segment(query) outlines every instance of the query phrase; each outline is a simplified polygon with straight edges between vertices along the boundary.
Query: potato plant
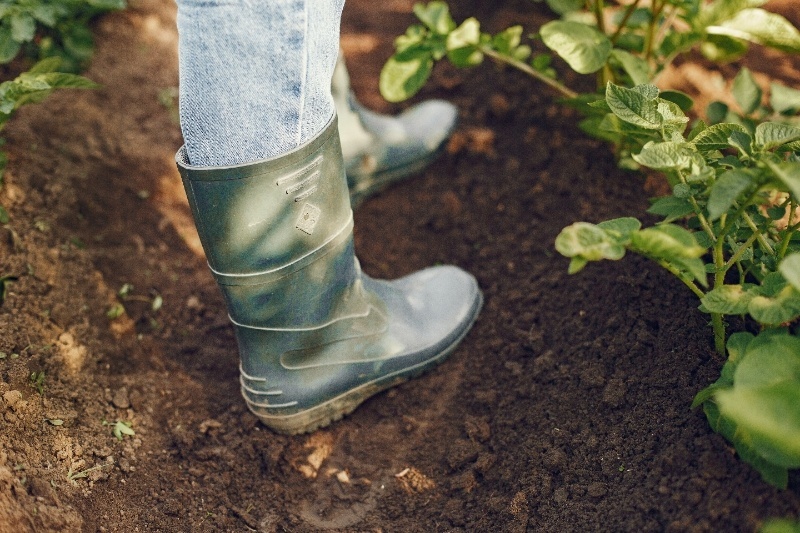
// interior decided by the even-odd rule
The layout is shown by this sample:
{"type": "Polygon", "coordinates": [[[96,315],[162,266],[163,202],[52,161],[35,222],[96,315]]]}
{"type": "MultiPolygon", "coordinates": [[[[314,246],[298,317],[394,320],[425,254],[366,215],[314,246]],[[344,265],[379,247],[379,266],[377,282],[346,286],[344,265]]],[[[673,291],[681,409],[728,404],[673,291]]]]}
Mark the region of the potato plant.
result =
{"type": "Polygon", "coordinates": [[[100,13],[125,7],[125,0],[0,0],[0,63],[7,63],[23,52],[36,59],[43,59],[49,57],[58,57],[62,58],[61,71],[76,73],[83,69],[93,50],[93,40],[89,24],[90,20],[100,13]]]}
{"type": "Polygon", "coordinates": [[[558,251],[571,259],[569,273],[576,273],[592,261],[621,259],[629,251],[648,257],[672,273],[699,298],[700,310],[710,315],[717,353],[728,356],[719,379],[696,396],[694,406],[703,406],[711,427],[733,443],[740,457],[755,467],[770,484],[786,488],[789,469],[800,468],[800,339],[791,333],[800,313],[800,127],[794,126],[800,105],[800,91],[773,83],[768,107],[762,104],[763,94],[749,71],[743,70],[732,83],[738,111],[716,102],[707,109],[707,122],[690,120],[687,114],[694,102],[684,93],[658,90],[658,75],[681,54],[696,49],[713,61],[728,61],[742,56],[751,42],[789,52],[800,52],[800,32],[783,17],[760,8],[766,0],[635,0],[608,4],[603,0],[545,0],[562,18],[543,25],[535,36],[551,53],[533,54],[533,47],[523,40],[523,28],[517,25],[493,35],[482,32],[475,17],[456,25],[443,1],[415,5],[414,12],[420,21],[395,40],[396,53],[385,63],[379,86],[387,101],[402,101],[414,95],[424,85],[436,61],[446,59],[458,67],[476,67],[487,57],[522,71],[555,91],[566,105],[577,107],[584,115],[581,129],[612,144],[621,166],[660,172],[667,176],[673,194],[657,200],[648,211],[663,218],[659,224],[644,228],[638,218],[626,217],[599,223],[577,222],[564,229],[555,242],[558,251]],[[555,54],[577,73],[594,75],[598,91],[581,95],[558,79],[552,63],[555,54]],[[745,316],[758,333],[739,332],[727,337],[726,320],[730,316],[745,316]]]}
{"type": "MultiPolygon", "coordinates": [[[[14,79],[0,83],[0,132],[17,109],[24,105],[40,102],[48,96],[53,90],[67,88],[90,88],[97,87],[94,83],[84,77],[68,73],[56,72],[61,60],[55,57],[40,61],[14,79]]],[[[7,162],[6,155],[0,151],[0,186],[2,186],[2,178],[7,162]]],[[[6,211],[0,204],[0,224],[8,223],[9,219],[6,211]]],[[[0,147],[4,139],[0,138],[0,147]]]]}
{"type": "Polygon", "coordinates": [[[785,488],[789,468],[800,468],[800,339],[788,333],[787,326],[800,317],[800,203],[800,128],[780,122],[760,122],[752,130],[739,123],[697,124],[689,130],[688,119],[676,104],[661,98],[655,85],[642,85],[629,89],[608,83],[605,101],[594,105],[618,120],[632,134],[659,136],[647,143],[631,158],[641,166],[668,174],[673,194],[656,200],[649,212],[665,217],[661,223],[644,229],[639,219],[627,217],[598,223],[577,222],[564,229],[556,239],[556,250],[571,259],[569,273],[579,272],[591,261],[620,259],[629,251],[648,257],[676,276],[700,299],[700,310],[710,314],[717,352],[726,354],[725,316],[748,315],[760,325],[760,335],[737,333],[727,341],[728,360],[718,381],[697,395],[695,405],[703,404],[711,426],[733,442],[740,456],[758,469],[769,483],[785,488]]]}
{"type": "MultiPolygon", "coordinates": [[[[3,80],[0,84],[0,131],[19,107],[28,104],[40,102],[56,89],[69,88],[89,88],[97,86],[87,79],[73,73],[80,71],[91,55],[93,47],[92,35],[88,25],[91,18],[103,12],[125,7],[125,0],[0,0],[0,63],[8,63],[24,52],[29,56],[41,59],[28,70],[12,80],[3,80]]],[[[7,160],[5,153],[0,151],[0,189],[7,160]]],[[[0,204],[0,224],[9,223],[9,217],[4,207],[0,204]]],[[[0,136],[0,147],[5,142],[0,136]]]]}

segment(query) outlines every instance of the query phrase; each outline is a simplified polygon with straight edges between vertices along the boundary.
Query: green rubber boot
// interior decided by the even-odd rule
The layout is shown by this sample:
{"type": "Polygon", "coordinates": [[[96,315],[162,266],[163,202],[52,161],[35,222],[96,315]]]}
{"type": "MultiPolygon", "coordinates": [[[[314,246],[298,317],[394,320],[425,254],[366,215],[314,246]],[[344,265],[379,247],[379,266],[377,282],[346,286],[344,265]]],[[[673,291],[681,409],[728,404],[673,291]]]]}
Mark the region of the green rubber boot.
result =
{"type": "Polygon", "coordinates": [[[345,169],[352,200],[354,206],[386,186],[420,172],[436,158],[455,128],[458,115],[456,107],[450,103],[442,100],[428,100],[415,105],[396,116],[384,115],[368,110],[357,101],[351,90],[349,76],[341,52],[332,78],[332,93],[338,117],[345,169]]]}
{"type": "Polygon", "coordinates": [[[317,138],[287,155],[245,165],[222,168],[192,167],[183,148],[175,156],[210,267],[224,295],[237,338],[241,360],[241,390],[248,407],[264,424],[277,431],[291,434],[312,431],[348,414],[371,395],[424,372],[442,361],[465,336],[477,316],[483,300],[474,277],[457,268],[445,266],[426,269],[392,282],[374,280],[362,273],[353,252],[352,215],[335,118],[317,138]]]}

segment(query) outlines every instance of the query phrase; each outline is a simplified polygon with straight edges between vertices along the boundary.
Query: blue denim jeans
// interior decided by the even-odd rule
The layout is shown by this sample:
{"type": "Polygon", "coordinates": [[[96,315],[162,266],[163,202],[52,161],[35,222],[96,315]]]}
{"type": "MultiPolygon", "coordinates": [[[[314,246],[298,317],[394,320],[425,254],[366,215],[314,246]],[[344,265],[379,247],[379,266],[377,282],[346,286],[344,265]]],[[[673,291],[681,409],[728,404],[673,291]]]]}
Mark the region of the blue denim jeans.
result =
{"type": "Polygon", "coordinates": [[[312,139],[321,132],[334,114],[334,105],[331,93],[331,80],[339,48],[340,21],[344,0],[176,0],[178,5],[180,104],[181,126],[189,160],[193,166],[223,166],[246,163],[284,154],[312,139]]]}

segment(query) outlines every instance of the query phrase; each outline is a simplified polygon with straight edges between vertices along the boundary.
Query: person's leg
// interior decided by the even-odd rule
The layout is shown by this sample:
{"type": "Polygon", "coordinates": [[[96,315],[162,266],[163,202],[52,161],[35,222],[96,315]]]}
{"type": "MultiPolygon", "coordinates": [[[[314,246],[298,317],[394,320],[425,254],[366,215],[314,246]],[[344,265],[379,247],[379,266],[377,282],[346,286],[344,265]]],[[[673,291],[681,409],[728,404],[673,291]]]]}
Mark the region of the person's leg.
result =
{"type": "Polygon", "coordinates": [[[177,0],[178,10],[181,123],[189,159],[196,166],[222,166],[250,162],[286,153],[308,141],[321,132],[335,112],[330,86],[339,48],[340,18],[344,0],[177,0]]]}
{"type": "Polygon", "coordinates": [[[353,220],[337,125],[330,94],[331,76],[338,48],[338,6],[329,0],[278,2],[241,3],[179,0],[179,24],[181,49],[182,117],[187,144],[175,156],[209,265],[222,291],[235,329],[241,361],[241,391],[250,410],[267,426],[287,434],[310,431],[343,417],[369,397],[435,366],[452,352],[476,319],[482,300],[475,278],[455,267],[433,267],[392,282],[376,281],[363,274],[353,252],[353,220]],[[283,5],[266,19],[257,14],[269,4],[283,5]]]}

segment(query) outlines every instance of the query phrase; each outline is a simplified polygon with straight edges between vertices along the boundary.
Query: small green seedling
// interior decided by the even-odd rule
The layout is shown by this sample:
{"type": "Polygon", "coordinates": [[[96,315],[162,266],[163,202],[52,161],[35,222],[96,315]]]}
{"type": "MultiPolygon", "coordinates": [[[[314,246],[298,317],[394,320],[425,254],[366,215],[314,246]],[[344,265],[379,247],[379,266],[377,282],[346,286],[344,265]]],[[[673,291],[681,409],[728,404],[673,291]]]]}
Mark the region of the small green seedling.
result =
{"type": "Polygon", "coordinates": [[[118,420],[113,424],[103,419],[103,425],[112,426],[112,433],[118,440],[122,441],[125,436],[134,436],[135,432],[132,428],[132,423],[118,420]]]}
{"type": "Polygon", "coordinates": [[[125,309],[122,304],[117,302],[110,307],[106,313],[107,318],[113,320],[120,317],[125,314],[125,309]]]}
{"type": "Polygon", "coordinates": [[[44,370],[36,372],[32,372],[29,377],[29,382],[30,386],[36,390],[40,395],[44,394],[45,383],[46,375],[44,370]]]}

